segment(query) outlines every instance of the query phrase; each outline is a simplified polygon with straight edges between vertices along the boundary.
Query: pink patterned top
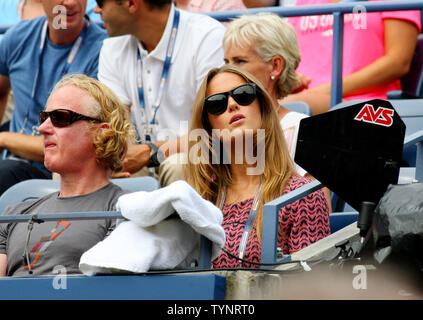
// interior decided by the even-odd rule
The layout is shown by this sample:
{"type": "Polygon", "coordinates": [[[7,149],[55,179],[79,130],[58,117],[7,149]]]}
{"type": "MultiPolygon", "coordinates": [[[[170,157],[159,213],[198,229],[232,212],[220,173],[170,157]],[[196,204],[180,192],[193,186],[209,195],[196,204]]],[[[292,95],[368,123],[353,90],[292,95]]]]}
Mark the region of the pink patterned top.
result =
{"type": "MultiPolygon", "coordinates": [[[[329,217],[329,210],[327,202],[322,190],[319,190],[282,208],[279,213],[278,247],[281,247],[284,254],[290,254],[299,250],[329,235],[330,234],[329,217]]],[[[222,224],[226,234],[226,240],[225,249],[238,257],[240,240],[244,229],[253,200],[252,198],[235,203],[226,205],[222,209],[224,218],[222,224]]],[[[260,262],[261,252],[261,245],[258,239],[254,226],[253,225],[248,242],[244,259],[255,262],[260,262]]],[[[222,251],[222,252],[212,263],[213,268],[224,268],[239,267],[239,261],[222,251]]],[[[294,174],[288,182],[284,190],[284,194],[294,190],[310,182],[310,180],[294,174]]],[[[257,268],[260,266],[242,262],[241,266],[246,268],[253,267],[257,268]]]]}

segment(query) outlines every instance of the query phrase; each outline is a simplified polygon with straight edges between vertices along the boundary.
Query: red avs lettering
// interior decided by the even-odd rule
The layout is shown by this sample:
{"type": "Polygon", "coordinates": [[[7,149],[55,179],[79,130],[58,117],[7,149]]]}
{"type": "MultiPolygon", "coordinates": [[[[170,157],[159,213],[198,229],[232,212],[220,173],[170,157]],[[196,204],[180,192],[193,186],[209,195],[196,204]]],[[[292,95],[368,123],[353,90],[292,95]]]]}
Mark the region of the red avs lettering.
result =
{"type": "Polygon", "coordinates": [[[394,110],[386,108],[380,107],[375,111],[373,105],[369,104],[365,104],[364,106],[357,115],[354,119],[355,120],[371,123],[388,127],[393,124],[393,118],[394,110]]]}

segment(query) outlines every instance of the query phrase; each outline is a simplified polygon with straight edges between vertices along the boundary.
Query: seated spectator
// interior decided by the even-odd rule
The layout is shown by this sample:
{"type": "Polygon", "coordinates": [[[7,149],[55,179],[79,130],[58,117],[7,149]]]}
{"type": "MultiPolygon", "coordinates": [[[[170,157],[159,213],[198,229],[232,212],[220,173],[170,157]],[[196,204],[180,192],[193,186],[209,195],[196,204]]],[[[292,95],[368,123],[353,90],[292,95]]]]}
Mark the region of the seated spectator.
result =
{"type": "MultiPolygon", "coordinates": [[[[3,0],[0,4],[0,11],[4,15],[0,19],[0,23],[7,24],[14,24],[21,20],[29,20],[45,15],[43,5],[40,0],[3,0]]],[[[7,102],[7,106],[2,119],[0,119],[1,126],[0,131],[9,131],[9,122],[12,116],[15,103],[14,98],[13,91],[10,90],[7,102]]],[[[95,0],[88,0],[86,13],[90,18],[92,20],[100,20],[100,16],[92,11],[96,5],[95,0]]],[[[4,36],[0,33],[0,40],[4,36]]]]}
{"type": "MultiPolygon", "coordinates": [[[[294,160],[300,123],[307,115],[291,111],[277,101],[286,96],[296,88],[297,80],[295,71],[300,61],[300,55],[295,30],[286,20],[272,13],[260,13],[253,15],[245,15],[233,20],[226,30],[223,41],[225,62],[236,65],[253,74],[264,86],[271,97],[282,128],[289,153],[294,160]]],[[[312,178],[303,168],[295,164],[295,169],[298,174],[312,178]]],[[[330,207],[330,191],[324,187],[325,192],[330,207]]]]}
{"type": "MultiPolygon", "coordinates": [[[[351,100],[387,99],[387,92],[394,90],[401,90],[400,78],[408,73],[415,49],[418,34],[421,30],[420,11],[390,11],[388,12],[381,12],[346,14],[344,18],[343,76],[343,99],[351,100]]],[[[333,15],[322,15],[314,16],[293,17],[289,18],[297,33],[302,60],[297,71],[306,78],[306,90],[290,95],[282,100],[282,102],[296,101],[300,100],[308,103],[312,109],[314,115],[328,111],[330,106],[332,58],[333,15]]],[[[311,5],[321,5],[339,2],[339,0],[296,0],[296,6],[311,5]]]]}
{"type": "Polygon", "coordinates": [[[38,114],[43,108],[54,84],[66,73],[83,73],[96,78],[98,69],[98,58],[103,39],[107,37],[106,33],[97,25],[84,18],[86,9],[86,0],[76,0],[63,2],[64,8],[73,15],[66,15],[66,28],[58,28],[56,24],[63,20],[57,19],[57,15],[64,12],[55,13],[54,7],[58,2],[54,0],[43,0],[42,5],[47,15],[30,20],[22,20],[6,32],[0,43],[0,119],[4,112],[10,88],[14,91],[15,106],[10,124],[9,132],[0,132],[0,152],[4,151],[3,158],[0,162],[0,195],[7,189],[18,182],[31,178],[50,179],[52,174],[43,165],[43,151],[42,138],[37,134],[38,114]]]}
{"type": "MultiPolygon", "coordinates": [[[[36,200],[30,200],[7,208],[4,214],[27,214],[69,212],[107,211],[114,210],[117,199],[125,192],[119,187],[110,182],[111,173],[121,168],[123,159],[132,135],[131,122],[127,119],[126,110],[120,101],[110,89],[95,79],[76,74],[66,76],[56,84],[47,102],[45,111],[41,111],[39,116],[40,122],[39,130],[42,135],[45,154],[44,161],[47,170],[61,174],[60,190],[36,200]]],[[[65,267],[67,274],[80,273],[78,265],[81,254],[106,237],[115,225],[113,220],[80,220],[66,221],[62,220],[56,222],[48,221],[34,225],[28,246],[25,244],[27,225],[23,223],[0,224],[0,276],[26,276],[30,270],[34,276],[52,274],[53,268],[58,265],[65,267]],[[25,249],[26,251],[25,259],[21,258],[25,249]]]]}
{"type": "MultiPolygon", "coordinates": [[[[223,252],[213,263],[213,268],[234,267],[258,267],[249,263],[240,263],[233,255],[249,261],[260,262],[262,230],[262,209],[264,204],[288,192],[298,188],[311,181],[296,174],[275,112],[273,99],[268,95],[264,86],[251,74],[233,65],[226,65],[218,69],[212,69],[206,77],[196,96],[192,121],[189,134],[189,161],[185,168],[186,181],[203,197],[222,209],[224,218],[223,225],[227,238],[225,248],[230,254],[223,252]],[[241,237],[250,227],[252,232],[246,234],[247,241],[240,244],[241,237]],[[251,161],[252,154],[256,157],[255,162],[251,161]]],[[[322,191],[319,190],[281,209],[279,219],[278,245],[285,254],[293,253],[330,234],[328,204],[322,191]]]]}

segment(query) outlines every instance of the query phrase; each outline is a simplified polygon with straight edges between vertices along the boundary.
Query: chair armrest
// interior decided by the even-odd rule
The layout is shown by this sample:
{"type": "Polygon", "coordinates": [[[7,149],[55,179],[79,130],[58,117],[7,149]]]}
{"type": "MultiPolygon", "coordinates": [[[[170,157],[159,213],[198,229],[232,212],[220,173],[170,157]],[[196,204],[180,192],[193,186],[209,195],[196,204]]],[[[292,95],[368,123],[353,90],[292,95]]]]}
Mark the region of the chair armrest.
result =
{"type": "Polygon", "coordinates": [[[281,208],[313,192],[322,188],[323,184],[316,180],[315,180],[303,186],[267,203],[263,207],[262,241],[261,262],[264,263],[274,263],[278,262],[277,255],[277,246],[278,224],[278,215],[280,208],[281,208]]]}

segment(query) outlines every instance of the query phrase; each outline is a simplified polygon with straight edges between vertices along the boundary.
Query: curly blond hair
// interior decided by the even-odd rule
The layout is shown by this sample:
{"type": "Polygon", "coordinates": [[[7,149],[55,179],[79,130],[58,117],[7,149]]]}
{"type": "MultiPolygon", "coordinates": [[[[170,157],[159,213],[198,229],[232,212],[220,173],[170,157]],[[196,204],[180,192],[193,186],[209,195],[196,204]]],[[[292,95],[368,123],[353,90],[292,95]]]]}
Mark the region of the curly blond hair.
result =
{"type": "Polygon", "coordinates": [[[53,88],[52,92],[66,86],[73,86],[85,91],[93,98],[93,102],[89,107],[89,111],[91,117],[98,119],[102,122],[106,122],[109,124],[108,128],[98,127],[94,141],[96,160],[100,164],[114,172],[120,171],[123,166],[123,159],[128,149],[129,144],[134,141],[134,132],[133,127],[130,121],[130,116],[127,110],[120,100],[111,89],[99,81],[84,74],[66,74],[53,88]]]}

